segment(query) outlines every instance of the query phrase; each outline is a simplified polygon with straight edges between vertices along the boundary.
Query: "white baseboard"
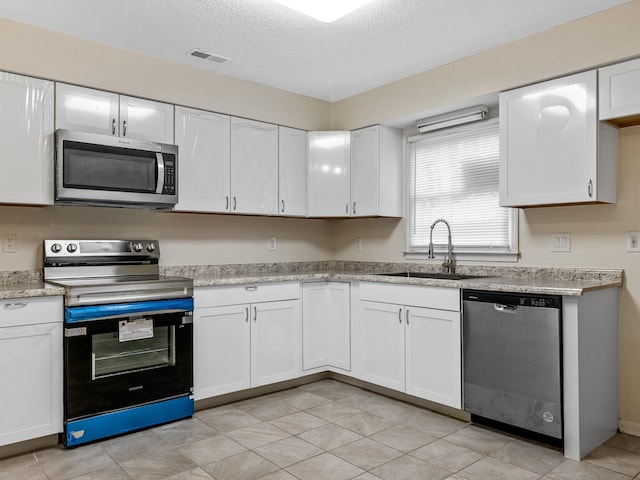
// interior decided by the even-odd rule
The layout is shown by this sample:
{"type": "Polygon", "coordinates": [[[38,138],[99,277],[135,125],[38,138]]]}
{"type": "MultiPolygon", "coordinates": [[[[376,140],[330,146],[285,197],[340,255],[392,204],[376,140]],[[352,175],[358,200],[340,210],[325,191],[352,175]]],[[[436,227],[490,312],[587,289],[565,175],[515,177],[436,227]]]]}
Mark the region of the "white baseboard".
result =
{"type": "Polygon", "coordinates": [[[631,435],[640,437],[640,423],[633,422],[621,420],[619,422],[619,428],[620,432],[625,433],[631,435]]]}

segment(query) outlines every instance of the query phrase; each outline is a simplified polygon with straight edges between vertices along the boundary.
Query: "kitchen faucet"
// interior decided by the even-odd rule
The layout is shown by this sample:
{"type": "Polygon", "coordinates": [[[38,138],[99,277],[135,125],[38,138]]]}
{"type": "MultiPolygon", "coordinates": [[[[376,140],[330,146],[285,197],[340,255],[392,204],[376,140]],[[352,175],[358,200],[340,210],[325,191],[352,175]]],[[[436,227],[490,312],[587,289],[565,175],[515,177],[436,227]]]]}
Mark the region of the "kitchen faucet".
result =
{"type": "Polygon", "coordinates": [[[454,273],[455,268],[453,258],[452,246],[451,231],[449,223],[444,218],[440,218],[435,220],[432,224],[430,228],[430,237],[428,251],[428,258],[433,259],[435,258],[434,251],[434,247],[432,239],[435,225],[441,222],[445,224],[447,228],[448,232],[448,250],[443,262],[442,267],[446,269],[446,273],[454,273]]]}

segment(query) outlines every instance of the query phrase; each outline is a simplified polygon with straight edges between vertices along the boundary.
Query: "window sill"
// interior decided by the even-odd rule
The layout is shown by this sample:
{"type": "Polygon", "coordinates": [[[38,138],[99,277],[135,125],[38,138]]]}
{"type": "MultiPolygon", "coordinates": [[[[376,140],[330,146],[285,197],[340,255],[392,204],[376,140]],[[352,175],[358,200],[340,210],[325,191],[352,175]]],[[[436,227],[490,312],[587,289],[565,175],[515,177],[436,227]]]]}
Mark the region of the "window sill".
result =
{"type": "MultiPolygon", "coordinates": [[[[506,262],[517,263],[519,256],[519,252],[489,252],[471,251],[463,252],[454,250],[453,254],[454,260],[493,262],[506,262]]],[[[435,259],[428,259],[428,251],[408,251],[402,252],[406,259],[411,260],[431,260],[435,262],[443,260],[447,252],[443,250],[436,249],[435,253],[436,257],[435,259]]]]}

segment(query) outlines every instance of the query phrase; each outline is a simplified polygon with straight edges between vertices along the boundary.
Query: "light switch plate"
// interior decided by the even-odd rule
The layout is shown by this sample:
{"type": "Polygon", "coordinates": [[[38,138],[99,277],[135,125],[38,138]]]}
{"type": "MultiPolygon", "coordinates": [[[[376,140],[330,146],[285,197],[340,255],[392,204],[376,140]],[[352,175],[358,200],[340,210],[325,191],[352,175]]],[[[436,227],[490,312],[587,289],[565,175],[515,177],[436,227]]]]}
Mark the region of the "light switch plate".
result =
{"type": "Polygon", "coordinates": [[[571,252],[571,233],[551,233],[551,252],[571,252]]]}

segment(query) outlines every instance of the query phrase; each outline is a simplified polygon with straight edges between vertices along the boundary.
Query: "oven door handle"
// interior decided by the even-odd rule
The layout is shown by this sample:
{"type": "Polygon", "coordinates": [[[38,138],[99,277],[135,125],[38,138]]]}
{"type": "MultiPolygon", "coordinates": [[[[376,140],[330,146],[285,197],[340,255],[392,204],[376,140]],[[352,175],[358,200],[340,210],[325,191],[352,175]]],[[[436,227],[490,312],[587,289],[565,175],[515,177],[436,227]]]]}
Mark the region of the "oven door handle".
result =
{"type": "Polygon", "coordinates": [[[178,291],[174,288],[161,288],[150,290],[133,290],[127,291],[123,290],[116,292],[100,292],[96,290],[85,292],[67,294],[65,302],[69,306],[95,305],[97,302],[103,305],[110,304],[117,304],[132,303],[152,301],[159,301],[164,299],[191,298],[193,294],[193,287],[185,287],[178,291]]]}
{"type": "Polygon", "coordinates": [[[70,323],[109,318],[120,318],[135,315],[151,315],[163,313],[184,312],[193,311],[194,305],[193,298],[184,298],[180,299],[173,299],[153,301],[135,302],[101,305],[95,305],[75,307],[69,307],[65,309],[65,322],[70,323]]]}

